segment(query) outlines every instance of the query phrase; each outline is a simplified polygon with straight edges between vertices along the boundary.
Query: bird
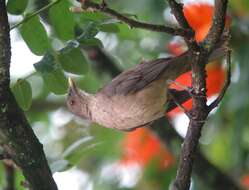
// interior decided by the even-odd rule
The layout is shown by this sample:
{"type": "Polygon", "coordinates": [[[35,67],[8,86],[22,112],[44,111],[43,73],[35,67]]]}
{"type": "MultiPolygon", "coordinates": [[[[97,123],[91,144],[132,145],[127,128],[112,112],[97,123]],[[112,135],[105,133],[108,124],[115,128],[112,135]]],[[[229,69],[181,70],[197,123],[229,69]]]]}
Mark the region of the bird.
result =
{"type": "MultiPolygon", "coordinates": [[[[137,128],[150,125],[152,122],[164,116],[168,105],[172,104],[172,100],[177,100],[171,96],[174,95],[180,97],[182,92],[178,93],[173,89],[169,89],[169,81],[174,81],[177,77],[186,72],[191,70],[191,51],[188,51],[176,57],[161,58],[149,61],[143,61],[134,67],[123,72],[117,76],[110,82],[101,88],[94,94],[90,94],[78,88],[73,80],[69,76],[69,88],[66,103],[69,110],[74,114],[82,118],[93,122],[107,128],[116,129],[122,131],[131,131],[137,128]]],[[[221,57],[225,54],[226,48],[221,47],[213,51],[208,60],[211,61],[221,57]]],[[[182,101],[186,101],[189,97],[188,93],[184,93],[184,97],[182,101]]]]}

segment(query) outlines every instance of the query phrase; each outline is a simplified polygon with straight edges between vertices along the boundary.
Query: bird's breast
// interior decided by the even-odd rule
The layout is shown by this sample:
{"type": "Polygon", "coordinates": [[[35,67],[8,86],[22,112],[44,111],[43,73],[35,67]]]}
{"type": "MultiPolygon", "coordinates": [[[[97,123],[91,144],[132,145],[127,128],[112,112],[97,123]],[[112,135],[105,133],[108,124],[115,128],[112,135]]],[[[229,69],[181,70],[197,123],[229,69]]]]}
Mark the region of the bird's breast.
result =
{"type": "Polygon", "coordinates": [[[148,85],[148,87],[134,94],[124,95],[116,95],[109,97],[102,95],[96,96],[96,99],[91,109],[92,111],[92,120],[97,123],[106,127],[111,128],[115,128],[121,130],[129,130],[129,129],[144,125],[161,117],[162,117],[165,111],[165,107],[164,106],[166,102],[166,87],[161,87],[163,86],[158,87],[154,84],[151,89],[148,85]]]}

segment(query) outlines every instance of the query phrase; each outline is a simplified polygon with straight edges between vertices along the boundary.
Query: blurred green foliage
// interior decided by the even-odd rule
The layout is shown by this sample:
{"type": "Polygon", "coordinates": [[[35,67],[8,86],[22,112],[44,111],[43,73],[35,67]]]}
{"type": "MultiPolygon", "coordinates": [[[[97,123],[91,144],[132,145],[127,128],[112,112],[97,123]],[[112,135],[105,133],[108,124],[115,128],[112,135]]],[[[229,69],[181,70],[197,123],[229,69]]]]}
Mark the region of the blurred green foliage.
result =
{"type": "MultiPolygon", "coordinates": [[[[20,37],[34,54],[43,56],[40,61],[34,64],[35,72],[28,76],[20,79],[12,78],[14,82],[12,88],[19,105],[25,112],[38,137],[43,144],[50,164],[53,171],[63,171],[76,166],[79,169],[89,174],[94,190],[129,189],[167,189],[176,172],[176,164],[167,170],[163,171],[157,168],[155,159],[149,166],[145,168],[142,177],[135,187],[127,188],[120,187],[117,181],[106,181],[101,178],[100,172],[106,164],[119,160],[122,155],[122,146],[121,141],[125,134],[95,125],[91,125],[70,115],[65,107],[65,96],[67,89],[67,76],[73,76],[81,88],[92,93],[111,79],[110,74],[95,70],[94,61],[90,61],[87,48],[94,46],[101,48],[113,59],[118,68],[126,69],[138,63],[143,59],[152,59],[157,58],[168,53],[166,47],[172,36],[128,27],[127,25],[98,12],[76,13],[69,12],[69,8],[74,5],[80,5],[72,0],[58,0],[50,8],[43,11],[39,14],[24,22],[19,27],[12,29],[19,33],[20,37]]],[[[249,53],[249,0],[231,0],[229,12],[232,19],[232,32],[231,47],[233,51],[233,74],[232,83],[221,105],[216,113],[212,115],[206,125],[203,137],[210,139],[201,145],[201,148],[210,161],[228,174],[239,180],[245,175],[249,175],[249,164],[248,160],[249,144],[249,74],[249,53]]],[[[124,1],[108,0],[108,5],[122,13],[133,18],[153,23],[166,23],[163,13],[168,7],[164,0],[128,0],[124,1]]],[[[21,1],[8,0],[7,5],[9,16],[18,15],[23,19],[47,5],[50,1],[29,0],[21,1]]],[[[194,177],[193,189],[207,189],[206,185],[198,181],[198,177],[194,177]]],[[[0,190],[5,186],[4,173],[4,167],[0,164],[0,190]]],[[[23,189],[19,183],[24,179],[20,172],[17,168],[16,173],[17,190],[23,189]]],[[[17,22],[10,22],[12,27],[17,22]]]]}

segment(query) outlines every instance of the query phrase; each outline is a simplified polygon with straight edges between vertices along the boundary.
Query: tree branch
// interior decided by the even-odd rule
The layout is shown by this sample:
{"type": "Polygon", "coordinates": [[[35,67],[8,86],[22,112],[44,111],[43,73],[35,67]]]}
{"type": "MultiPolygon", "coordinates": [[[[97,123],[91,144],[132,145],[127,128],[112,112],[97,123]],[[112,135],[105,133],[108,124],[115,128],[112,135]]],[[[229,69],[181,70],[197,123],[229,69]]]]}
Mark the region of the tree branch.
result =
{"type": "MultiPolygon", "coordinates": [[[[198,148],[196,152],[195,159],[198,161],[194,163],[193,170],[194,174],[198,176],[200,180],[202,180],[205,185],[206,183],[208,187],[213,190],[242,190],[243,188],[235,181],[231,177],[227,175],[206,159],[199,149],[198,148]]],[[[179,136],[179,135],[174,129],[170,122],[165,118],[161,118],[154,123],[153,124],[150,128],[160,139],[163,144],[170,150],[174,153],[175,146],[175,142],[178,141],[181,143],[183,139],[179,136]]]]}
{"type": "Polygon", "coordinates": [[[179,28],[176,28],[168,27],[164,25],[148,24],[150,23],[140,22],[125,16],[110,8],[105,4],[99,4],[92,2],[89,0],[81,0],[83,10],[95,11],[99,11],[104,13],[127,24],[132,28],[139,28],[148,30],[152,31],[161,32],[173,35],[187,36],[192,35],[190,32],[190,31],[179,28]]]}
{"type": "Polygon", "coordinates": [[[213,23],[210,31],[208,35],[205,39],[206,45],[204,46],[200,46],[196,49],[192,50],[192,86],[193,98],[192,96],[193,104],[192,108],[190,111],[191,115],[189,125],[185,139],[182,147],[179,165],[175,181],[172,190],[188,190],[190,186],[191,176],[194,161],[200,136],[201,136],[201,131],[209,113],[208,107],[206,103],[207,102],[206,87],[206,73],[205,66],[212,51],[221,37],[224,29],[225,18],[226,12],[227,0],[215,0],[215,7],[213,23]]]}
{"type": "Polygon", "coordinates": [[[187,20],[184,15],[183,10],[183,5],[182,3],[178,3],[174,0],[168,0],[168,2],[171,8],[171,11],[175,17],[178,22],[179,25],[184,29],[188,31],[192,35],[185,36],[185,41],[190,49],[194,49],[198,47],[197,42],[195,40],[195,33],[189,24],[187,20]]]}
{"type": "Polygon", "coordinates": [[[11,58],[10,46],[9,27],[6,9],[5,0],[0,0],[0,143],[4,150],[11,158],[22,170],[23,174],[30,184],[31,188],[35,190],[57,190],[57,187],[52,177],[52,174],[49,168],[42,146],[39,142],[27,120],[23,112],[19,107],[9,87],[10,78],[9,74],[10,56],[11,58]]]}
{"type": "Polygon", "coordinates": [[[226,13],[227,8],[228,0],[215,0],[215,7],[214,12],[212,25],[207,36],[204,41],[203,46],[210,52],[213,50],[215,45],[219,40],[224,30],[226,13]]]}
{"type": "Polygon", "coordinates": [[[206,76],[205,65],[207,61],[207,56],[205,52],[199,50],[198,54],[193,55],[192,71],[192,75],[193,101],[193,106],[190,112],[191,116],[189,125],[185,139],[182,148],[179,165],[176,178],[174,183],[173,190],[188,190],[190,186],[190,181],[193,163],[197,148],[199,139],[201,135],[201,130],[203,126],[208,115],[206,108],[206,100],[207,102],[206,93],[206,76]]]}
{"type": "Polygon", "coordinates": [[[171,8],[171,10],[179,24],[182,28],[188,29],[190,28],[192,30],[185,17],[183,11],[183,5],[182,3],[178,3],[174,0],[168,0],[168,2],[171,8]]]}

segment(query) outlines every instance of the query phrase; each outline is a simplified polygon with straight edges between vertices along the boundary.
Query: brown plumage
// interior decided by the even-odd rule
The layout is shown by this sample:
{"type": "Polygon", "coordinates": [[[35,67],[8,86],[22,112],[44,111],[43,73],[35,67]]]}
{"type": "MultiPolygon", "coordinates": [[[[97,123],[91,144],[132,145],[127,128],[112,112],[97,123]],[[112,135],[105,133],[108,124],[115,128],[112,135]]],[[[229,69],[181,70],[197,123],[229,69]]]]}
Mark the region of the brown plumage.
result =
{"type": "MultiPolygon", "coordinates": [[[[70,86],[67,101],[68,108],[75,114],[109,128],[114,128],[120,130],[131,130],[135,128],[147,125],[165,114],[166,108],[166,103],[172,106],[172,100],[168,94],[168,87],[167,80],[174,80],[182,74],[190,70],[191,66],[191,52],[187,52],[177,57],[157,59],[152,61],[144,62],[122,73],[116,77],[109,83],[102,88],[95,94],[89,94],[78,89],[72,80],[70,80],[70,86]]],[[[219,48],[210,57],[211,60],[221,57],[225,53],[225,48],[219,48]]],[[[174,90],[171,90],[172,93],[179,97],[179,93],[174,90]]],[[[184,101],[188,98],[182,91],[184,101]]]]}

